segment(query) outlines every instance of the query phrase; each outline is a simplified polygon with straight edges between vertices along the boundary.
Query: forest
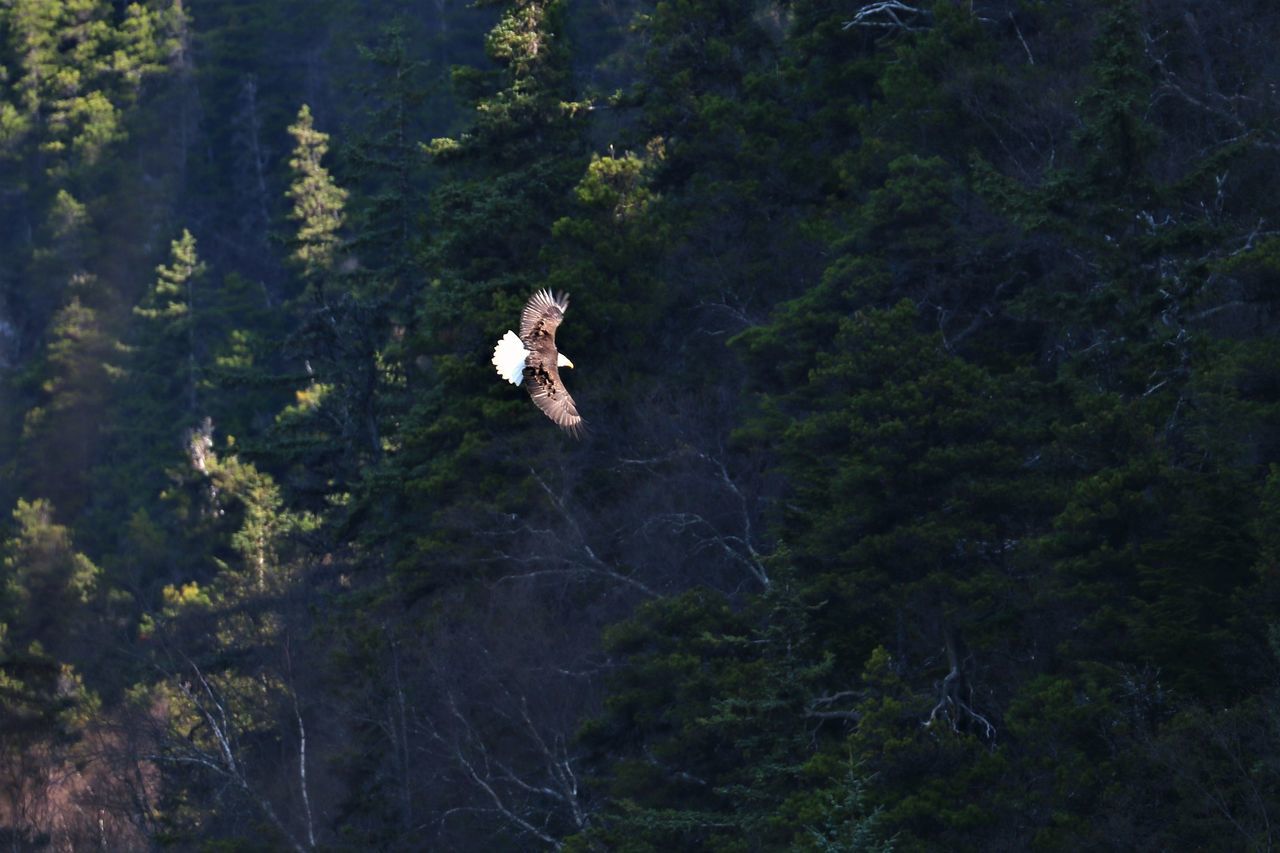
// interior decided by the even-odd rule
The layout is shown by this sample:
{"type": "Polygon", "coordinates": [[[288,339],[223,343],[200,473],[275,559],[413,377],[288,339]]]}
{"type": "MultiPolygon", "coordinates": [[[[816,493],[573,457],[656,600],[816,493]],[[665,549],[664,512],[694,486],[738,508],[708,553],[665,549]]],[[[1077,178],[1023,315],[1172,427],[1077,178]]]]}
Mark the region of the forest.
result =
{"type": "Polygon", "coordinates": [[[11,851],[752,851],[1273,850],[1280,846],[1280,59],[1280,6],[1257,0],[0,0],[0,841],[11,851]],[[587,424],[579,438],[560,430],[490,364],[495,344],[542,288],[572,298],[556,342],[576,363],[561,374],[587,424]]]}

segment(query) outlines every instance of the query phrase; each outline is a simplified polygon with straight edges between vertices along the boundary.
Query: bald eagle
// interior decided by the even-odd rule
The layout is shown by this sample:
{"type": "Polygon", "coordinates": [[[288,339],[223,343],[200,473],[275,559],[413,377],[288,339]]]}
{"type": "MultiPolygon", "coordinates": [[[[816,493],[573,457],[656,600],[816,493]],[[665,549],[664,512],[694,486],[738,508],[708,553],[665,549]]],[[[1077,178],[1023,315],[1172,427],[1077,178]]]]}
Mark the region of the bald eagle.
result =
{"type": "Polygon", "coordinates": [[[518,387],[523,381],[533,401],[551,420],[574,436],[578,436],[585,425],[573,400],[565,388],[559,373],[559,367],[574,367],[573,362],[556,349],[555,334],[569,305],[567,293],[554,295],[545,289],[533,294],[522,311],[519,336],[508,330],[495,346],[492,361],[500,377],[518,387]]]}

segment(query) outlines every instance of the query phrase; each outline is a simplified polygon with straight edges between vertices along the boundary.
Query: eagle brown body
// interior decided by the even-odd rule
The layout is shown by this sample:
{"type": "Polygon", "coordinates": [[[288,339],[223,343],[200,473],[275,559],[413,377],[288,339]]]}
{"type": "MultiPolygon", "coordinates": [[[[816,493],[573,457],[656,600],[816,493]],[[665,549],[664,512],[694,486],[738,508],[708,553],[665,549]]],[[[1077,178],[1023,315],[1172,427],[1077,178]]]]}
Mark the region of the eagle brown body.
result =
{"type": "Polygon", "coordinates": [[[571,434],[577,436],[584,429],[584,422],[563,383],[558,369],[562,366],[573,367],[572,362],[557,350],[555,335],[569,304],[567,294],[552,295],[549,290],[540,290],[531,297],[522,312],[518,345],[514,333],[508,332],[495,348],[493,362],[500,375],[514,384],[524,383],[533,401],[547,417],[571,434]]]}

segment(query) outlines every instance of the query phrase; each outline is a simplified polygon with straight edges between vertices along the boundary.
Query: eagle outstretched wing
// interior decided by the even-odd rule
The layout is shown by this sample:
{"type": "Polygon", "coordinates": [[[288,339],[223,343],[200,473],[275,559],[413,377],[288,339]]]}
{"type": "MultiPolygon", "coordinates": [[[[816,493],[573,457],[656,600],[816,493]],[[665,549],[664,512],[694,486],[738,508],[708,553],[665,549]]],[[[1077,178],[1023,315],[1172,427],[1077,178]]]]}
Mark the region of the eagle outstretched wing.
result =
{"type": "Polygon", "coordinates": [[[525,380],[532,400],[552,421],[573,435],[578,436],[584,428],[584,422],[577,409],[574,401],[561,382],[558,370],[553,360],[549,366],[529,364],[525,369],[525,380]]]}
{"type": "Polygon", "coordinates": [[[544,289],[537,292],[529,299],[522,312],[519,336],[522,342],[531,350],[537,349],[539,344],[549,343],[554,352],[555,346],[555,334],[569,305],[568,295],[564,294],[553,296],[549,290],[544,289]]]}
{"type": "Polygon", "coordinates": [[[534,403],[556,424],[577,437],[585,425],[574,401],[565,388],[559,372],[561,357],[556,345],[555,334],[570,303],[566,294],[553,294],[545,289],[537,292],[530,298],[522,312],[520,327],[520,340],[528,351],[523,372],[524,381],[534,403]]]}

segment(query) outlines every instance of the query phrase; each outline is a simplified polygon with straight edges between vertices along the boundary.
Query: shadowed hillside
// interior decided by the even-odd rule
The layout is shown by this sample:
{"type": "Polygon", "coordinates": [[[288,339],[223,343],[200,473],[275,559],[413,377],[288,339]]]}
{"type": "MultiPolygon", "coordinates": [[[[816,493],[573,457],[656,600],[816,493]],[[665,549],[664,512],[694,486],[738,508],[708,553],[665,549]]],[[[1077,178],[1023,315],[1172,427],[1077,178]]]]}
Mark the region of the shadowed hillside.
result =
{"type": "Polygon", "coordinates": [[[1280,190],[1279,11],[1258,2],[816,2],[812,0],[433,0],[3,0],[0,4],[0,838],[15,850],[555,850],[578,851],[1269,850],[1280,809],[1280,190]],[[539,289],[572,296],[554,343],[575,362],[558,375],[586,422],[580,437],[558,428],[529,397],[494,372],[493,347],[539,289]]]}

